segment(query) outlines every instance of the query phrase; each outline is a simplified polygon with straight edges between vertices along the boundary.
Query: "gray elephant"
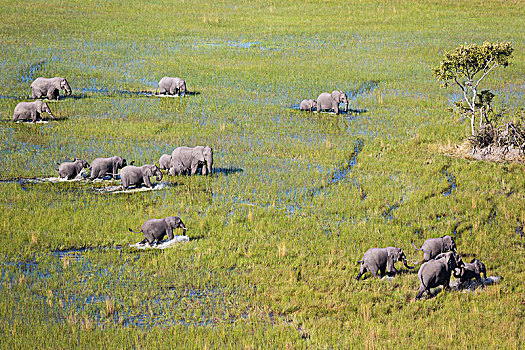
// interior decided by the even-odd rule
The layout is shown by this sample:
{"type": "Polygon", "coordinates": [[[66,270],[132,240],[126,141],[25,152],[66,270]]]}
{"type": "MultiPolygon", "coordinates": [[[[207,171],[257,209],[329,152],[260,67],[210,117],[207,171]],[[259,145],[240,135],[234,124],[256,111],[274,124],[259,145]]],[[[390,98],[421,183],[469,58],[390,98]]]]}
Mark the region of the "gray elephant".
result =
{"type": "Polygon", "coordinates": [[[385,269],[387,273],[398,273],[398,270],[394,267],[394,263],[401,260],[407,269],[413,269],[413,267],[408,266],[405,254],[400,248],[392,247],[388,247],[386,248],[372,248],[366,251],[362,260],[357,262],[361,262],[361,266],[360,271],[356,278],[357,281],[365,272],[369,271],[376,277],[379,270],[382,278],[385,274],[385,269]]]}
{"type": "Polygon", "coordinates": [[[306,100],[306,99],[301,101],[299,109],[305,111],[309,111],[311,112],[312,110],[317,108],[317,103],[315,100],[311,99],[306,100]]]}
{"type": "Polygon", "coordinates": [[[184,147],[179,147],[174,150],[171,155],[171,167],[169,173],[173,176],[182,174],[190,171],[190,175],[194,175],[199,167],[202,166],[202,175],[211,174],[213,163],[213,151],[211,147],[207,146],[197,146],[193,148],[182,146],[184,147]]]}
{"type": "Polygon", "coordinates": [[[182,221],[179,217],[175,216],[170,216],[162,219],[149,219],[144,222],[142,226],[140,231],[137,232],[132,230],[131,228],[128,228],[129,232],[138,233],[142,232],[146,238],[139,244],[145,244],[147,243],[151,245],[157,239],[157,243],[163,239],[166,234],[171,241],[174,237],[173,233],[173,229],[182,228],[183,230],[183,234],[185,235],[187,229],[182,221]]]}
{"type": "Polygon", "coordinates": [[[169,170],[171,167],[171,155],[167,154],[163,154],[159,159],[159,168],[162,170],[169,170]]]}
{"type": "Polygon", "coordinates": [[[470,263],[465,263],[462,270],[454,272],[454,277],[459,278],[461,283],[467,282],[474,278],[478,281],[481,281],[481,274],[483,274],[483,278],[486,279],[486,268],[484,264],[478,259],[474,258],[470,263]]]}
{"type": "Polygon", "coordinates": [[[33,102],[22,102],[18,103],[14,110],[13,121],[24,121],[31,120],[32,122],[36,122],[42,112],[46,112],[50,115],[52,119],[56,119],[52,113],[46,102],[38,100],[33,102]]]}
{"type": "Polygon", "coordinates": [[[331,93],[324,92],[319,95],[317,99],[317,111],[328,110],[333,110],[335,114],[339,114],[339,104],[344,102],[345,106],[344,111],[346,112],[348,109],[348,101],[347,96],[344,92],[340,90],[336,90],[331,93]]]}
{"type": "Polygon", "coordinates": [[[60,178],[73,179],[80,173],[82,169],[87,168],[90,166],[86,161],[81,159],[75,158],[75,160],[71,162],[66,162],[59,164],[58,170],[60,178]]]}
{"type": "Polygon", "coordinates": [[[428,261],[422,264],[421,268],[419,269],[418,276],[421,283],[416,299],[420,299],[425,291],[430,295],[430,289],[443,284],[444,289],[449,289],[450,278],[452,273],[456,273],[461,270],[464,264],[459,255],[454,252],[448,252],[437,255],[436,259],[428,261]]]}
{"type": "Polygon", "coordinates": [[[54,99],[58,100],[59,94],[60,89],[63,89],[68,97],[72,91],[66,79],[61,77],[47,78],[40,77],[35,79],[31,85],[32,93],[32,98],[35,99],[46,97],[50,100],[54,99]]]}
{"type": "Polygon", "coordinates": [[[131,165],[126,166],[120,171],[120,175],[124,189],[127,189],[129,186],[134,185],[138,188],[143,183],[149,188],[152,186],[148,177],[157,176],[156,180],[161,181],[163,176],[160,170],[156,165],[152,164],[147,164],[140,167],[135,166],[131,165]]]}
{"type": "Polygon", "coordinates": [[[185,94],[187,90],[186,88],[186,84],[184,80],[177,77],[169,77],[165,76],[159,81],[158,86],[158,93],[162,94],[166,94],[174,95],[176,94],[181,96],[185,94]]]}
{"type": "Polygon", "coordinates": [[[91,167],[91,171],[90,180],[97,178],[103,178],[108,175],[115,179],[117,176],[118,170],[124,168],[127,164],[127,160],[119,156],[114,156],[110,158],[97,158],[92,162],[91,167]]]}
{"type": "Polygon", "coordinates": [[[424,255],[424,259],[421,263],[428,261],[435,258],[438,254],[450,251],[457,252],[455,241],[452,237],[448,235],[441,236],[443,237],[427,239],[420,248],[417,248],[413,241],[412,244],[416,250],[423,251],[424,255]]]}

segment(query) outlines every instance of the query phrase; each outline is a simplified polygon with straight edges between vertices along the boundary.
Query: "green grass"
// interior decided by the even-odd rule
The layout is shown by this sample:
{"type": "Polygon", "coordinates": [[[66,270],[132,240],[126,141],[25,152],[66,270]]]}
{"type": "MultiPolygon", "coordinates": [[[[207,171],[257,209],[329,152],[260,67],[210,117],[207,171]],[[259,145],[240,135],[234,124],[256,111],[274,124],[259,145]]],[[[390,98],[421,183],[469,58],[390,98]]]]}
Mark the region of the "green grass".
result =
{"type": "Polygon", "coordinates": [[[524,4],[520,1],[438,1],[214,2],[198,1],[112,2],[100,1],[8,3],[1,4],[3,19],[0,25],[0,96],[0,124],[0,208],[3,218],[0,222],[0,348],[138,347],[185,348],[523,348],[525,242],[518,229],[524,224],[523,165],[472,161],[445,156],[440,146],[461,144],[470,127],[445,112],[458,91],[441,89],[430,72],[444,52],[466,42],[510,41],[515,49],[511,67],[495,71],[482,86],[497,92],[496,107],[512,111],[524,106],[524,4]],[[357,262],[370,247],[399,246],[413,262],[423,257],[410,246],[446,234],[455,235],[459,251],[468,261],[474,255],[484,262],[490,275],[503,277],[500,283],[471,293],[446,292],[428,300],[414,302],[419,284],[416,274],[402,274],[390,282],[370,278],[356,283],[357,262]],[[61,183],[17,183],[17,179],[56,176],[56,162],[120,155],[139,164],[152,163],[177,146],[212,145],[216,172],[210,177],[166,177],[171,185],[167,190],[125,194],[100,194],[94,189],[108,184],[85,182],[61,183]],[[37,125],[10,123],[15,105],[30,94],[29,85],[36,76],[66,76],[76,97],[48,103],[58,121],[37,125]],[[178,214],[189,228],[190,242],[164,251],[137,251],[127,246],[143,239],[126,228],[138,229],[145,219],[178,214]],[[340,88],[350,94],[350,108],[366,111],[352,116],[302,113],[292,108],[303,99],[340,88]],[[195,95],[182,98],[162,99],[118,92],[152,90],[164,75],[183,77],[195,95]],[[358,143],[363,145],[345,179],[337,180],[348,166],[358,143]],[[86,250],[61,255],[53,251],[70,248],[86,250]],[[456,187],[450,190],[449,176],[453,176],[456,187]]]}

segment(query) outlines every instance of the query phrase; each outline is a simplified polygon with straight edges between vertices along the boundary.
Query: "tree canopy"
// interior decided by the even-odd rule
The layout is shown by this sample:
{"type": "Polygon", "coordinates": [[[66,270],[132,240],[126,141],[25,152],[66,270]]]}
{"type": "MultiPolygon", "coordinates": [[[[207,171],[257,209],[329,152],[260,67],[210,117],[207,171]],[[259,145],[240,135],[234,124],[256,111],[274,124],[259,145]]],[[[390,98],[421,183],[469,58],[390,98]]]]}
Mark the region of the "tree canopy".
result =
{"type": "Polygon", "coordinates": [[[492,43],[488,42],[484,42],[481,46],[476,44],[465,45],[461,45],[451,52],[445,52],[444,58],[437,67],[432,68],[434,76],[439,80],[443,82],[442,86],[446,88],[451,82],[455,82],[462,90],[464,99],[468,107],[464,109],[469,112],[465,115],[471,120],[471,129],[473,136],[475,133],[475,125],[476,115],[480,120],[480,126],[483,125],[483,119],[490,104],[494,95],[488,94],[489,90],[484,90],[482,94],[478,94],[479,83],[495,68],[499,66],[506,67],[510,64],[510,60],[512,56],[513,48],[510,42],[492,43]]]}

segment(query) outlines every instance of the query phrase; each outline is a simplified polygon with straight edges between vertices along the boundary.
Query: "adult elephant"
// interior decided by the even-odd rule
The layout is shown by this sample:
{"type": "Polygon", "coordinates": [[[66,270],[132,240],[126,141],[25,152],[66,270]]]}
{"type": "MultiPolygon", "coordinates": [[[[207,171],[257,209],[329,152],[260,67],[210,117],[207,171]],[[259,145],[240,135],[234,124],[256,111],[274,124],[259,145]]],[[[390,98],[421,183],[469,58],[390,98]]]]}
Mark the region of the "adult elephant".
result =
{"type": "Polygon", "coordinates": [[[60,89],[63,89],[66,93],[67,96],[71,95],[72,91],[66,79],[61,77],[48,78],[38,77],[33,82],[31,85],[32,93],[32,98],[35,99],[46,97],[50,100],[54,99],[58,100],[59,94],[60,89]]]}
{"type": "Polygon", "coordinates": [[[42,112],[46,112],[50,115],[52,119],[56,119],[52,113],[49,107],[46,102],[38,100],[39,101],[27,102],[22,102],[18,103],[14,110],[13,121],[24,121],[31,120],[32,122],[36,122],[42,112]]]}
{"type": "Polygon", "coordinates": [[[175,95],[176,94],[181,95],[185,95],[186,91],[186,84],[184,80],[180,78],[176,77],[169,77],[165,76],[159,81],[158,86],[158,93],[163,94],[167,93],[171,95],[175,95]]]}
{"type": "Polygon", "coordinates": [[[90,180],[97,178],[103,178],[108,175],[115,179],[117,175],[118,170],[124,168],[127,164],[127,160],[119,156],[114,156],[109,158],[97,158],[92,161],[91,167],[91,171],[90,180]]]}
{"type": "Polygon", "coordinates": [[[426,292],[430,295],[430,289],[442,285],[444,289],[449,289],[450,278],[452,273],[460,274],[464,264],[458,254],[454,252],[449,252],[437,255],[435,260],[431,260],[422,264],[422,265],[418,272],[418,276],[421,283],[418,293],[416,296],[416,300],[420,298],[426,292]]]}
{"type": "Polygon", "coordinates": [[[388,273],[398,273],[398,270],[394,267],[394,263],[401,260],[407,269],[413,269],[413,267],[408,266],[405,254],[404,253],[401,248],[391,247],[386,248],[372,248],[366,251],[362,260],[357,262],[361,262],[361,266],[360,271],[356,278],[357,281],[365,272],[370,271],[376,278],[379,271],[382,278],[385,274],[385,270],[388,273]]]}
{"type": "Polygon", "coordinates": [[[126,166],[120,171],[120,175],[124,189],[127,189],[129,186],[134,185],[138,188],[143,183],[149,188],[152,186],[148,177],[157,176],[156,181],[161,181],[163,176],[160,170],[156,165],[152,164],[147,164],[140,167],[135,166],[131,165],[126,166]]]}
{"type": "Polygon", "coordinates": [[[213,163],[213,151],[211,147],[207,146],[197,146],[193,148],[183,146],[175,149],[171,155],[171,162],[170,175],[179,175],[189,171],[191,175],[194,175],[199,167],[202,166],[202,175],[211,174],[213,163]]]}
{"type": "Polygon", "coordinates": [[[144,222],[142,226],[140,231],[137,232],[132,230],[131,228],[128,228],[129,232],[138,233],[142,232],[146,238],[139,244],[145,244],[147,243],[151,245],[157,239],[157,243],[162,240],[165,235],[167,235],[169,240],[174,239],[173,230],[181,227],[183,230],[183,234],[185,234],[187,229],[182,221],[179,217],[175,216],[170,216],[165,218],[159,219],[149,219],[144,222]]]}
{"type": "Polygon", "coordinates": [[[328,110],[333,110],[335,114],[339,114],[339,104],[344,102],[345,106],[344,111],[346,112],[348,109],[348,100],[346,95],[342,90],[337,90],[330,93],[324,92],[319,95],[317,99],[317,111],[328,110]]]}
{"type": "Polygon", "coordinates": [[[424,260],[420,263],[425,262],[435,258],[438,255],[450,251],[457,252],[456,244],[455,243],[454,238],[448,235],[441,236],[443,237],[427,239],[420,248],[417,248],[413,241],[412,244],[416,250],[423,251],[424,255],[424,260]]]}

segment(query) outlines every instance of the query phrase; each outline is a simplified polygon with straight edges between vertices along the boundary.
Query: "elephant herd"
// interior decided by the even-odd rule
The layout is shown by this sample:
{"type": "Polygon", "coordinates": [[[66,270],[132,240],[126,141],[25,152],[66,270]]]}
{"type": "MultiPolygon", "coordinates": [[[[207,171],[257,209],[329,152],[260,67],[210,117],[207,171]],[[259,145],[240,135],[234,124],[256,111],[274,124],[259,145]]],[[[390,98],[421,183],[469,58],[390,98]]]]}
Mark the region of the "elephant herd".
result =
{"type": "Polygon", "coordinates": [[[150,177],[156,176],[156,181],[161,181],[163,176],[161,169],[166,170],[173,176],[187,174],[194,175],[200,167],[202,168],[201,173],[205,175],[211,174],[213,162],[213,149],[208,146],[197,146],[192,148],[183,146],[174,149],[171,155],[166,154],[160,157],[159,161],[160,167],[154,164],[147,164],[140,166],[135,166],[132,161],[128,166],[126,159],[119,156],[115,156],[108,158],[97,158],[92,161],[91,165],[84,160],[76,158],[72,161],[59,164],[58,170],[60,178],[73,179],[79,175],[84,168],[91,168],[89,179],[92,180],[109,176],[115,180],[119,173],[123,188],[127,189],[131,186],[139,187],[143,184],[150,189],[151,186],[150,177]]]}
{"type": "MultiPolygon", "coordinates": [[[[481,281],[481,273],[486,280],[486,269],[484,264],[479,260],[475,258],[469,263],[464,263],[458,254],[455,242],[451,236],[446,235],[438,238],[427,239],[419,249],[412,243],[415,249],[423,251],[424,257],[418,272],[418,277],[421,283],[416,299],[421,298],[426,291],[430,297],[431,293],[430,289],[443,285],[444,289],[448,289],[450,281],[451,275],[459,279],[461,284],[468,282],[474,278],[478,281],[481,281]]],[[[357,281],[362,275],[368,271],[377,276],[379,271],[381,277],[385,276],[385,272],[391,274],[395,274],[400,272],[394,266],[395,262],[402,261],[406,268],[411,269],[415,268],[408,265],[407,260],[405,255],[401,248],[391,247],[386,248],[372,248],[365,252],[362,260],[358,261],[361,265],[360,271],[356,278],[357,281]]]]}
{"type": "Polygon", "coordinates": [[[340,90],[336,90],[331,93],[325,92],[321,93],[316,100],[310,99],[306,99],[301,101],[299,109],[304,111],[308,111],[312,112],[314,109],[319,112],[325,110],[333,110],[334,114],[339,114],[339,104],[343,102],[345,106],[344,111],[348,111],[348,99],[346,93],[340,90]]]}
{"type": "MultiPolygon", "coordinates": [[[[38,77],[30,84],[32,99],[37,99],[37,101],[29,102],[22,102],[18,103],[14,110],[13,121],[26,121],[35,122],[40,119],[43,112],[48,113],[52,119],[56,119],[52,113],[47,103],[38,99],[46,98],[49,100],[59,100],[60,90],[64,90],[67,96],[71,96],[72,90],[68,82],[65,78],[59,77],[50,78],[38,77]]],[[[186,83],[183,79],[176,77],[169,77],[165,76],[158,82],[157,93],[165,95],[177,95],[181,96],[187,93],[186,83]]]]}

